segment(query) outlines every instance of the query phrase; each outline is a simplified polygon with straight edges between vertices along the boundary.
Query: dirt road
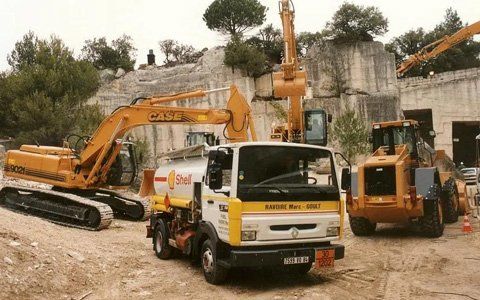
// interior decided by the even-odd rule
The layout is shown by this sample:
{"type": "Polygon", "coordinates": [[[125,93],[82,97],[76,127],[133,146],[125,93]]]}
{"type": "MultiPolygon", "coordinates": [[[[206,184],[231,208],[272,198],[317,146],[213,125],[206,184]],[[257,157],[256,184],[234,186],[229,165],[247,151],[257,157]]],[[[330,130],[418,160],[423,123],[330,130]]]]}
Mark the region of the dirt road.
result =
{"type": "Polygon", "coordinates": [[[110,229],[99,232],[92,232],[59,226],[37,218],[16,213],[0,208],[0,299],[122,299],[155,299],[167,297],[205,299],[237,298],[302,299],[318,298],[329,299],[480,299],[480,227],[477,219],[471,219],[475,233],[468,235],[461,234],[461,221],[448,226],[443,237],[436,239],[430,239],[418,236],[408,228],[387,226],[380,228],[375,236],[363,238],[353,236],[347,228],[345,240],[346,256],[331,270],[312,270],[306,277],[294,278],[277,273],[246,270],[236,271],[224,286],[213,286],[206,283],[199,267],[191,265],[188,259],[181,258],[165,261],[157,259],[152,250],[150,241],[145,238],[145,223],[139,223],[115,220],[110,229]]]}

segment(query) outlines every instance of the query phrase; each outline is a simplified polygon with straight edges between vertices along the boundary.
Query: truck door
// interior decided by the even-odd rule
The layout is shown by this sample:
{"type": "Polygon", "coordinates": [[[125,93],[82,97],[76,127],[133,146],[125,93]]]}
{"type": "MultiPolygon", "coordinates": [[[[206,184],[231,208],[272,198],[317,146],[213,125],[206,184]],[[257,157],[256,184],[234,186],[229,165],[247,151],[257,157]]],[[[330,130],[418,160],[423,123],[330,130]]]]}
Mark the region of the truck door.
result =
{"type": "MultiPolygon", "coordinates": [[[[208,170],[203,184],[205,193],[202,197],[202,218],[204,221],[212,223],[215,228],[220,239],[227,242],[229,241],[229,228],[228,207],[229,205],[228,198],[230,194],[232,178],[232,169],[233,153],[227,153],[225,157],[221,162],[222,184],[222,188],[217,190],[211,190],[208,185],[209,180],[208,170]]],[[[210,156],[208,164],[209,168],[214,163],[214,159],[210,156]]]]}

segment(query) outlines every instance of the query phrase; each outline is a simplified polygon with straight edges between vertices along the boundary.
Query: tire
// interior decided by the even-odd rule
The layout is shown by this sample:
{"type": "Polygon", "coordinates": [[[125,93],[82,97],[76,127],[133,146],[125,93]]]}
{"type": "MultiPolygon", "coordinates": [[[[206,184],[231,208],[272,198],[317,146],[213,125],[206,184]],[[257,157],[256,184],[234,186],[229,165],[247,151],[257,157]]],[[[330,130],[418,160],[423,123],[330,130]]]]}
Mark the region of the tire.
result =
{"type": "Polygon", "coordinates": [[[288,267],[287,268],[287,272],[293,275],[304,275],[308,273],[312,267],[312,263],[308,263],[306,264],[292,265],[288,267]]]}
{"type": "Polygon", "coordinates": [[[375,231],[376,227],[376,223],[371,223],[368,219],[361,217],[355,217],[349,216],[350,226],[351,229],[353,233],[357,236],[368,236],[372,235],[375,231]]]}
{"type": "Polygon", "coordinates": [[[424,216],[420,218],[420,223],[422,231],[425,236],[434,238],[439,237],[443,235],[444,227],[445,227],[442,208],[441,202],[438,198],[434,200],[430,200],[424,201],[424,216]]]}
{"type": "Polygon", "coordinates": [[[174,248],[168,244],[169,235],[167,229],[166,224],[164,220],[160,219],[155,228],[153,238],[154,250],[157,257],[163,260],[170,259],[172,257],[174,248]]]}
{"type": "Polygon", "coordinates": [[[214,285],[218,285],[224,283],[228,274],[228,270],[224,267],[217,264],[216,250],[213,245],[210,239],[204,241],[201,249],[200,258],[204,276],[207,282],[214,285]]]}
{"type": "Polygon", "coordinates": [[[445,222],[446,223],[454,223],[458,221],[459,211],[459,199],[458,194],[455,189],[454,187],[449,187],[448,190],[444,191],[444,200],[442,204],[443,206],[443,211],[445,222]]]}

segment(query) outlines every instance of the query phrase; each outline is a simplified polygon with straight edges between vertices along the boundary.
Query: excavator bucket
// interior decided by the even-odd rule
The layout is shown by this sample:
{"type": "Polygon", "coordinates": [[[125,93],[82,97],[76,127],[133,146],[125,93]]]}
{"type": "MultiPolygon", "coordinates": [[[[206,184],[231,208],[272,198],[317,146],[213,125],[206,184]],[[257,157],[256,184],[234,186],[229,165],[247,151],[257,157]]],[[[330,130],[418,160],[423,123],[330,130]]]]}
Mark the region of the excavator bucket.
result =
{"type": "Polygon", "coordinates": [[[279,97],[306,96],[306,73],[303,71],[294,71],[295,74],[292,79],[289,80],[284,78],[284,72],[277,72],[273,73],[273,81],[274,91],[275,97],[279,97]]]}
{"type": "Polygon", "coordinates": [[[145,197],[149,196],[154,195],[155,191],[154,190],[154,181],[155,169],[144,169],[143,174],[143,178],[141,186],[138,195],[141,197],[145,197]]]}

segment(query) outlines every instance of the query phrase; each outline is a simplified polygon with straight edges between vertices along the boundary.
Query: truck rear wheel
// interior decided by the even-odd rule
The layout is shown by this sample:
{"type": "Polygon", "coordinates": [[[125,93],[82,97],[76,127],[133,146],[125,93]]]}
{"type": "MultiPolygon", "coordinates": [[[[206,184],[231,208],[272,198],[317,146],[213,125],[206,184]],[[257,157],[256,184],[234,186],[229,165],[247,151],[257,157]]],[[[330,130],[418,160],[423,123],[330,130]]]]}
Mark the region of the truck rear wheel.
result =
{"type": "Polygon", "coordinates": [[[453,223],[458,221],[459,211],[459,199],[458,194],[454,188],[453,190],[447,191],[446,190],[446,195],[444,203],[444,208],[445,222],[448,223],[453,223]]]}
{"type": "Polygon", "coordinates": [[[371,223],[368,219],[361,217],[355,217],[349,216],[350,226],[351,229],[354,234],[358,236],[367,236],[372,235],[375,231],[376,227],[376,223],[371,223]]]}
{"type": "Polygon", "coordinates": [[[216,252],[214,248],[210,239],[207,239],[203,244],[201,250],[201,262],[204,275],[207,282],[211,284],[217,285],[222,283],[225,281],[228,274],[228,269],[218,264],[217,261],[216,252]]]}
{"type": "Polygon", "coordinates": [[[434,200],[430,200],[424,201],[424,216],[420,218],[420,222],[422,230],[425,236],[430,237],[439,237],[443,235],[444,227],[444,223],[442,207],[441,202],[438,198],[434,200]]]}
{"type": "Polygon", "coordinates": [[[161,218],[155,227],[153,238],[154,250],[157,257],[161,259],[166,260],[172,257],[173,251],[173,247],[169,245],[168,240],[169,236],[166,223],[161,218]]]}

